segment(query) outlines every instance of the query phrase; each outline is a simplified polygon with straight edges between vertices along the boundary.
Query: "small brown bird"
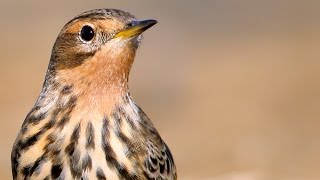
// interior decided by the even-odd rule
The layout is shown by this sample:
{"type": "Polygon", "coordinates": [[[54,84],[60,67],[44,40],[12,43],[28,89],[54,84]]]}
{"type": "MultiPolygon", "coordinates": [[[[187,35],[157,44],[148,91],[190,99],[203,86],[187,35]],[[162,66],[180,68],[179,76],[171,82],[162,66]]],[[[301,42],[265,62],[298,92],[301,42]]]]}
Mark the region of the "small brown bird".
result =
{"type": "Polygon", "coordinates": [[[173,180],[177,178],[174,162],[168,146],[164,142],[150,120],[140,108],[134,102],[129,94],[128,83],[128,76],[138,47],[141,40],[141,33],[158,22],[154,20],[139,21],[130,13],[114,9],[97,9],[80,14],[65,25],[58,37],[54,45],[43,88],[34,106],[27,116],[14,144],[11,156],[13,179],[137,179],[173,180]]]}

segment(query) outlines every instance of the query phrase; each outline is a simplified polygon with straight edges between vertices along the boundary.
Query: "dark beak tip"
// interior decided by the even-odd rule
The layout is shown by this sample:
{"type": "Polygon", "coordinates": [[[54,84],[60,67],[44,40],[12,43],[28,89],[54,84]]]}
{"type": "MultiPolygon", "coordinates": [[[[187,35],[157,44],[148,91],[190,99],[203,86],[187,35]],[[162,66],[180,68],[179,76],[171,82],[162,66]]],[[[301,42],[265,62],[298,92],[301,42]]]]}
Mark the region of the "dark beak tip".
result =
{"type": "Polygon", "coordinates": [[[150,21],[152,22],[150,23],[154,25],[158,23],[158,21],[156,20],[151,19],[150,21]]]}
{"type": "Polygon", "coordinates": [[[158,21],[153,19],[148,19],[150,20],[145,20],[141,21],[141,23],[149,27],[150,27],[158,23],[158,21]]]}

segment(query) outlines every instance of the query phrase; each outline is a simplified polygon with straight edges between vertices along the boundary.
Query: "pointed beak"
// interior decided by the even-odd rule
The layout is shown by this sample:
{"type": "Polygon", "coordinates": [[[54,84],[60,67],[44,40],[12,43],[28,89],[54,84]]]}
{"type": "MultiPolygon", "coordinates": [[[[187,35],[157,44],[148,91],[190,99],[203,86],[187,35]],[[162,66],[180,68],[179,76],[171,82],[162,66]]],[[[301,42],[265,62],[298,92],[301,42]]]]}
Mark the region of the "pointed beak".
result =
{"type": "Polygon", "coordinates": [[[145,20],[141,21],[134,21],[131,26],[121,31],[116,34],[115,34],[114,38],[122,37],[124,38],[128,38],[139,35],[157,23],[157,21],[155,20],[145,20]]]}

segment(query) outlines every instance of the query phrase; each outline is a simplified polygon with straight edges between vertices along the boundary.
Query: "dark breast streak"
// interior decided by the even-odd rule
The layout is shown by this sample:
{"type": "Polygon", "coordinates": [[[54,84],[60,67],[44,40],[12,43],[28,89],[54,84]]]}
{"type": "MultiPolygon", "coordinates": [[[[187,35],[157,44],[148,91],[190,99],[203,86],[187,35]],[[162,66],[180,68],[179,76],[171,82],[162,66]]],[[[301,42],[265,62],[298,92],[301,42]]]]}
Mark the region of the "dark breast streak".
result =
{"type": "Polygon", "coordinates": [[[72,89],[64,87],[66,93],[63,93],[60,98],[70,97],[64,107],[61,106],[36,117],[32,116],[42,109],[33,110],[26,119],[24,126],[30,129],[36,124],[46,121],[41,129],[34,134],[22,139],[20,134],[12,152],[12,166],[14,179],[20,178],[27,179],[34,177],[43,176],[52,179],[66,179],[68,173],[74,179],[87,179],[89,174],[93,174],[98,179],[108,179],[108,175],[106,170],[101,168],[105,165],[121,179],[176,179],[175,168],[173,160],[170,151],[161,139],[151,122],[139,107],[135,105],[130,97],[125,97],[125,103],[118,106],[110,116],[105,115],[102,120],[92,119],[88,120],[86,124],[80,126],[81,120],[73,127],[70,137],[57,138],[63,136],[58,132],[69,125],[70,121],[76,121],[69,116],[76,105],[77,99],[72,94],[72,89]],[[24,166],[20,165],[20,159],[30,148],[43,148],[43,154],[33,154],[35,161],[31,162],[23,162],[24,166]],[[104,153],[105,164],[93,166],[94,160],[91,155],[100,147],[104,153]],[[122,152],[115,152],[113,145],[110,141],[111,132],[115,135],[124,148],[122,152]],[[131,138],[127,137],[123,131],[122,125],[126,122],[133,132],[131,138]],[[50,162],[52,165],[49,174],[42,174],[42,169],[45,164],[50,162]],[[132,164],[128,166],[123,160],[118,159],[118,153],[123,153],[132,164]],[[136,139],[145,139],[146,144],[136,144],[136,139]],[[45,137],[46,143],[43,147],[38,142],[45,137]],[[94,121],[102,121],[102,127],[96,126],[94,121]],[[53,130],[48,136],[43,136],[47,130],[53,130]],[[79,144],[80,138],[85,138],[85,144],[79,144]],[[101,136],[101,142],[96,142],[97,135],[101,136]],[[62,146],[63,142],[68,142],[64,150],[62,146]],[[127,107],[131,108],[131,114],[126,111],[127,107]]]}

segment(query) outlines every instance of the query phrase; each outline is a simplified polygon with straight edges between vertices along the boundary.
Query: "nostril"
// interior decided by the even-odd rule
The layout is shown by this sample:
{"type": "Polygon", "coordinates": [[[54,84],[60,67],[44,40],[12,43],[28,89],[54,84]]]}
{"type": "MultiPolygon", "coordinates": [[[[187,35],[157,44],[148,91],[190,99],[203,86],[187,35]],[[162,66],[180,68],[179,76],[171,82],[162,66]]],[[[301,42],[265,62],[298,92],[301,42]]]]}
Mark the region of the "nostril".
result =
{"type": "Polygon", "coordinates": [[[132,21],[127,24],[128,29],[129,28],[135,26],[137,23],[138,22],[134,20],[132,21]]]}

